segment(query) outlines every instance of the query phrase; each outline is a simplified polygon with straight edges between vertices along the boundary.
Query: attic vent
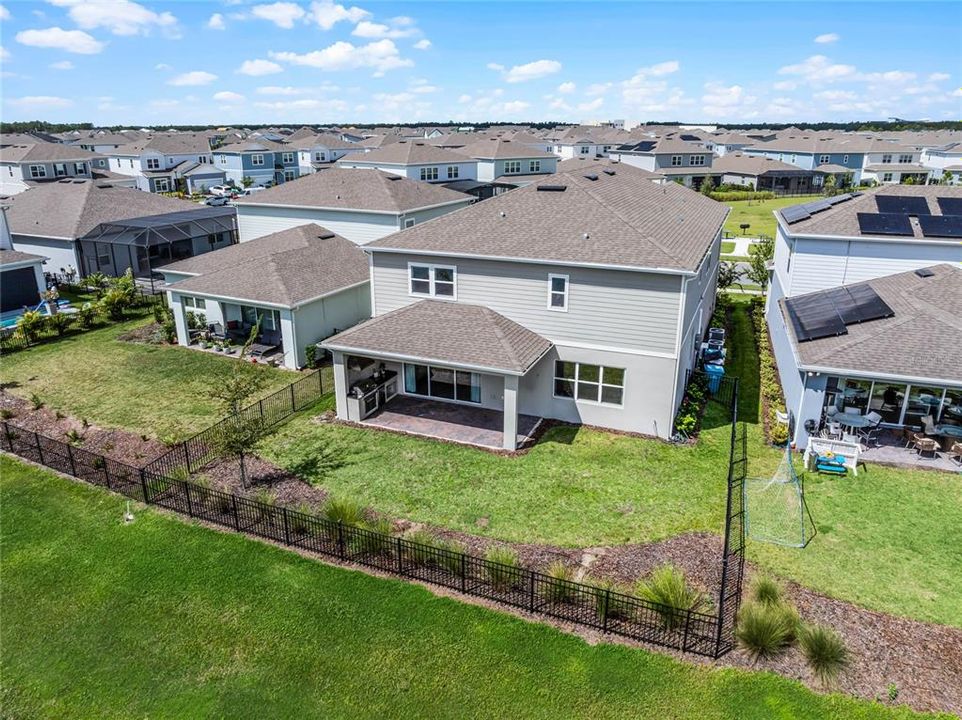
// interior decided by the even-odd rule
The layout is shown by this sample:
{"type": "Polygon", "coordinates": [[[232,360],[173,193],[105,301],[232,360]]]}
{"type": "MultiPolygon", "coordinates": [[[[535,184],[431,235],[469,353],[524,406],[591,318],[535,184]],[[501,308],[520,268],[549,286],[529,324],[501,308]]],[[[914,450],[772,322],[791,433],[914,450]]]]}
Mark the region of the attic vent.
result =
{"type": "Polygon", "coordinates": [[[330,239],[335,237],[335,234],[331,232],[325,232],[327,233],[322,233],[318,235],[318,238],[323,240],[330,239]]]}
{"type": "Polygon", "coordinates": [[[387,178],[390,181],[398,181],[403,178],[400,177],[402,176],[391,176],[387,178]]]}
{"type": "Polygon", "coordinates": [[[73,180],[73,183],[76,184],[82,184],[86,182],[86,180],[80,179],[78,180],[73,180]]]}
{"type": "Polygon", "coordinates": [[[598,179],[598,175],[593,173],[588,174],[584,175],[584,178],[589,180],[592,181],[597,181],[598,179]]]}
{"type": "Polygon", "coordinates": [[[62,179],[57,182],[61,183],[64,183],[69,184],[73,182],[72,179],[66,178],[68,179],[62,179]]]}
{"type": "Polygon", "coordinates": [[[537,186],[537,191],[554,192],[564,192],[568,186],[565,185],[541,185],[537,186]]]}
{"type": "Polygon", "coordinates": [[[616,171],[612,169],[604,169],[603,172],[607,175],[612,176],[616,175],[616,171]]]}
{"type": "Polygon", "coordinates": [[[922,278],[926,278],[934,276],[934,272],[928,268],[915,269],[915,273],[918,277],[922,278]]]}

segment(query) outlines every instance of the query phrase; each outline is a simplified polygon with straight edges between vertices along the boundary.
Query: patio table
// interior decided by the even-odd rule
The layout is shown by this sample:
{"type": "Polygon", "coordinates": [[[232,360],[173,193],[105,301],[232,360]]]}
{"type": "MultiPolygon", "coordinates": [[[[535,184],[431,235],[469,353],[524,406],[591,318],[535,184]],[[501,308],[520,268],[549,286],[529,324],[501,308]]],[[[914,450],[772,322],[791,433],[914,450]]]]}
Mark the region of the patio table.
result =
{"type": "Polygon", "coordinates": [[[942,450],[949,451],[954,443],[962,439],[962,427],[951,425],[936,425],[935,430],[936,434],[941,440],[942,450]]]}
{"type": "Polygon", "coordinates": [[[839,413],[832,417],[832,421],[847,427],[855,429],[868,427],[874,425],[873,421],[867,417],[862,415],[857,415],[846,413],[839,413]]]}

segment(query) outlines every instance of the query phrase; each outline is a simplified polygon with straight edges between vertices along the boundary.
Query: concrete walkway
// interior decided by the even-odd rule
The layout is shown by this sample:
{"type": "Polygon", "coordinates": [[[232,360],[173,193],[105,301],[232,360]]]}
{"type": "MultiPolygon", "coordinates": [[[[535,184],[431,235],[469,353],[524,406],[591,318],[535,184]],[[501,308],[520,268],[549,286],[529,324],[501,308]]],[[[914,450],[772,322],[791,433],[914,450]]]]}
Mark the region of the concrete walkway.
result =
{"type": "Polygon", "coordinates": [[[758,239],[750,236],[738,236],[725,239],[728,241],[732,241],[735,243],[735,247],[733,251],[725,254],[735,256],[748,257],[749,253],[749,246],[758,241],[758,239]]]}

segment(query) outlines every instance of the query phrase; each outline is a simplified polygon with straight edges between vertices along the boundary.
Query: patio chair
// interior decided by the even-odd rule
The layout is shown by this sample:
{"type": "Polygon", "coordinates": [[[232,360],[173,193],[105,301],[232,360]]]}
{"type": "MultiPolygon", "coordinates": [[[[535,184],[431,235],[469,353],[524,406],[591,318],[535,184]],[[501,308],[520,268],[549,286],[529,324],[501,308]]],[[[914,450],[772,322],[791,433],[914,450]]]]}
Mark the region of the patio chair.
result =
{"type": "Polygon", "coordinates": [[[861,410],[857,407],[848,406],[844,407],[844,414],[857,415],[861,415],[861,410]]]}
{"type": "Polygon", "coordinates": [[[920,457],[925,453],[931,453],[932,460],[933,459],[937,458],[937,454],[940,447],[937,441],[931,438],[924,437],[920,435],[916,435],[915,449],[920,457]]]}
{"type": "Polygon", "coordinates": [[[826,409],[825,413],[826,417],[831,418],[835,416],[838,412],[838,408],[833,404],[826,409]]]}
{"type": "Polygon", "coordinates": [[[873,424],[872,427],[876,427],[882,422],[882,417],[877,411],[872,411],[866,414],[866,418],[872,421],[873,424]]]}
{"type": "Polygon", "coordinates": [[[952,446],[949,452],[950,456],[955,457],[958,464],[962,467],[962,442],[955,442],[952,446]]]}
{"type": "Polygon", "coordinates": [[[935,427],[933,419],[931,415],[927,415],[922,418],[922,424],[925,437],[926,436],[932,437],[938,434],[935,427]]]}
{"type": "Polygon", "coordinates": [[[834,439],[841,439],[843,434],[841,424],[837,422],[829,422],[827,426],[829,432],[829,436],[834,439]]]}
{"type": "Polygon", "coordinates": [[[207,333],[209,338],[215,340],[223,340],[227,339],[227,336],[222,325],[219,323],[212,323],[207,325],[207,333]]]}
{"type": "Polygon", "coordinates": [[[879,435],[881,431],[877,424],[876,425],[868,427],[860,431],[858,434],[866,448],[871,447],[879,447],[879,435]]]}

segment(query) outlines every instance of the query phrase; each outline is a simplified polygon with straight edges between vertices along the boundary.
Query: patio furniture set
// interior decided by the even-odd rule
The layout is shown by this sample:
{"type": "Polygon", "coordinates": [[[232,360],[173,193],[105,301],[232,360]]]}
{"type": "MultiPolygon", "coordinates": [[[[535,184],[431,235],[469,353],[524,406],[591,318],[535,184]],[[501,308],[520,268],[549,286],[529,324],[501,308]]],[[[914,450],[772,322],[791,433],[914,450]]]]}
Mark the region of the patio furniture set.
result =
{"type": "MultiPolygon", "coordinates": [[[[221,323],[209,323],[206,329],[197,329],[188,331],[191,341],[203,339],[209,342],[223,342],[228,341],[238,345],[244,345],[248,341],[252,327],[250,324],[233,321],[228,321],[226,330],[221,323]]],[[[261,330],[249,347],[247,353],[248,357],[260,359],[282,348],[282,338],[280,330],[261,330]]]]}

